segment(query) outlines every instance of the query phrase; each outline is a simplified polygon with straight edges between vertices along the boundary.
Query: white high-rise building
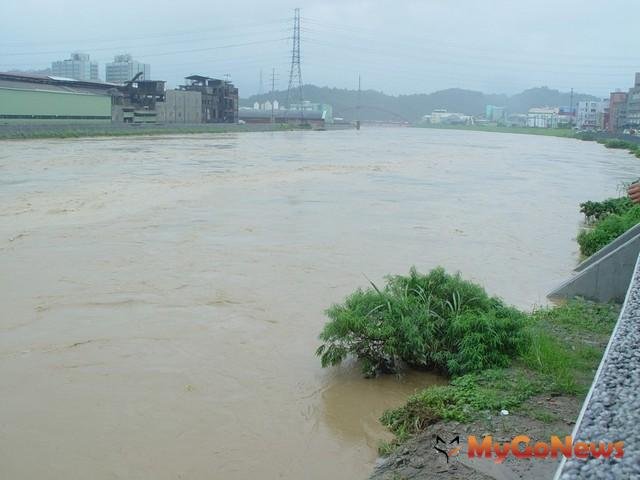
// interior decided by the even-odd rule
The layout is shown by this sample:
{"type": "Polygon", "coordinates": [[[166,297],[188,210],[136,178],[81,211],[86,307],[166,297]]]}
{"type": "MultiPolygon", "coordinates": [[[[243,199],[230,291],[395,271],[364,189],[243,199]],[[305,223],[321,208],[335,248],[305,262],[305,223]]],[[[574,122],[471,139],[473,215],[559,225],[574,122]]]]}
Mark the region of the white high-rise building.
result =
{"type": "Polygon", "coordinates": [[[150,65],[133,60],[132,56],[128,54],[116,55],[113,62],[106,64],[105,73],[105,79],[107,83],[123,84],[131,79],[137,74],[142,72],[142,75],[137,79],[142,80],[150,80],[150,65]]]}
{"type": "Polygon", "coordinates": [[[77,53],[72,53],[70,58],[64,60],[52,62],[52,75],[62,77],[70,78],[83,81],[99,81],[98,68],[98,63],[90,61],[89,54],[81,53],[75,52],[77,53]]]}
{"type": "Polygon", "coordinates": [[[608,99],[605,101],[579,101],[576,112],[576,127],[580,129],[590,130],[603,129],[604,110],[608,109],[608,99]]]}

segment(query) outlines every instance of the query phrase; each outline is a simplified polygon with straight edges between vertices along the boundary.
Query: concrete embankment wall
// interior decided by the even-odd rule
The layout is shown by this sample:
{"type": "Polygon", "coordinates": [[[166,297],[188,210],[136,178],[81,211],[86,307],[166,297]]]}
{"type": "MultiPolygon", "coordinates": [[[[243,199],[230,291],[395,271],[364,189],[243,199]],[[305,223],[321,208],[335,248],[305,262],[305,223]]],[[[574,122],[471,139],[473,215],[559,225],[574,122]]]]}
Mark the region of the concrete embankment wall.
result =
{"type": "Polygon", "coordinates": [[[554,299],[580,297],[600,302],[606,302],[613,301],[622,302],[626,293],[640,249],[640,224],[632,228],[581,263],[574,269],[578,273],[552,291],[547,297],[554,299]]]}
{"type": "Polygon", "coordinates": [[[573,432],[573,441],[598,442],[624,442],[624,456],[620,458],[597,458],[581,459],[573,458],[563,460],[555,476],[555,480],[594,479],[623,479],[640,478],[640,437],[637,426],[640,421],[640,278],[639,263],[637,259],[631,280],[619,318],[582,409],[573,432]]]}
{"type": "MultiPolygon", "coordinates": [[[[13,124],[0,124],[0,139],[75,137],[106,136],[160,134],[243,132],[278,131],[301,129],[294,126],[279,124],[233,124],[229,123],[217,124],[203,124],[198,124],[23,124],[19,125],[13,124]]],[[[327,125],[326,130],[352,129],[353,125],[327,125]]]]}
{"type": "Polygon", "coordinates": [[[201,133],[214,132],[265,131],[280,130],[287,128],[280,125],[269,125],[211,124],[105,124],[98,125],[94,124],[75,124],[54,125],[50,124],[16,125],[0,125],[0,139],[24,138],[81,136],[104,135],[109,136],[146,134],[201,133]]]}

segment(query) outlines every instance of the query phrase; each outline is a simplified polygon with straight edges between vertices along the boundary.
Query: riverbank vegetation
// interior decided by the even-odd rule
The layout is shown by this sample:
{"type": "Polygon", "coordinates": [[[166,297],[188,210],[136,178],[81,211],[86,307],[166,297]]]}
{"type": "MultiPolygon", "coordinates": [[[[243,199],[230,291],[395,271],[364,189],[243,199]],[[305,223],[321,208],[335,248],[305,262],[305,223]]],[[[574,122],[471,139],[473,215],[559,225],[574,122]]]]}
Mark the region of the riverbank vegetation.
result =
{"type": "Polygon", "coordinates": [[[599,143],[603,144],[606,148],[615,149],[621,149],[628,150],[632,154],[633,154],[640,159],[640,144],[631,142],[625,140],[617,139],[610,139],[608,140],[599,140],[599,143]]]}
{"type": "Polygon", "coordinates": [[[585,228],[580,231],[577,238],[581,254],[585,257],[590,256],[640,222],[640,206],[634,204],[627,196],[618,198],[612,198],[597,202],[588,201],[580,204],[580,210],[585,216],[585,228]]]}
{"type": "Polygon", "coordinates": [[[465,423],[474,421],[483,415],[496,415],[502,410],[525,415],[533,414],[538,418],[546,418],[546,413],[540,409],[531,413],[524,403],[531,397],[542,394],[549,396],[570,395],[583,396],[589,388],[619,311],[618,306],[598,304],[579,300],[575,300],[561,306],[540,309],[528,316],[527,328],[530,341],[513,360],[511,367],[503,369],[492,369],[454,377],[449,385],[430,387],[412,396],[403,407],[386,411],[380,420],[396,435],[396,443],[440,420],[453,420],[465,423]]]}
{"type": "Polygon", "coordinates": [[[324,366],[336,365],[351,354],[361,360],[365,374],[371,376],[385,372],[400,372],[404,367],[437,370],[451,378],[448,385],[430,387],[412,396],[403,407],[386,411],[381,420],[396,436],[396,441],[383,447],[385,451],[435,422],[446,420],[471,423],[483,414],[496,415],[502,410],[514,410],[546,419],[550,414],[539,409],[528,413],[524,402],[537,395],[583,395],[590,384],[618,314],[618,307],[575,300],[554,308],[542,308],[530,313],[522,312],[487,294],[482,287],[438,268],[425,275],[412,269],[407,276],[390,276],[382,289],[374,285],[356,291],[341,304],[332,306],[327,312],[330,319],[320,336],[323,343],[317,351],[324,366]]]}
{"type": "Polygon", "coordinates": [[[454,125],[432,124],[419,124],[415,127],[422,128],[426,128],[452,130],[461,130],[487,132],[521,134],[549,136],[568,138],[576,138],[575,133],[569,128],[544,128],[522,127],[512,127],[492,125],[454,125]]]}
{"type": "Polygon", "coordinates": [[[373,284],[366,290],[359,289],[347,298],[343,304],[333,306],[326,312],[330,319],[319,337],[324,343],[316,350],[324,366],[340,364],[349,354],[361,360],[365,376],[396,372],[405,366],[437,370],[452,375],[505,366],[526,341],[524,333],[525,315],[494,297],[489,297],[483,288],[456,275],[447,274],[441,267],[424,276],[412,268],[409,275],[388,277],[386,285],[381,289],[373,284]]]}

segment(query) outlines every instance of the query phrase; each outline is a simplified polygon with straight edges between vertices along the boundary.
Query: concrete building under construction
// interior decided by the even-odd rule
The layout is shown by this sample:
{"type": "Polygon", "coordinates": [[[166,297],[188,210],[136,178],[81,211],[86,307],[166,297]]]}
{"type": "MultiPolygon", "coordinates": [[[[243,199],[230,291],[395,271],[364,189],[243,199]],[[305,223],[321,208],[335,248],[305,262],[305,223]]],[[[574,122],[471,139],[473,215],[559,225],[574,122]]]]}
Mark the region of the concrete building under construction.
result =
{"type": "Polygon", "coordinates": [[[199,75],[193,75],[185,78],[187,82],[185,85],[179,87],[179,90],[190,92],[200,92],[201,96],[201,121],[204,123],[238,123],[238,89],[230,82],[199,75]]]}
{"type": "Polygon", "coordinates": [[[167,90],[165,93],[165,100],[156,105],[157,117],[158,123],[171,123],[194,124],[202,123],[202,95],[200,91],[167,90]]]}
{"type": "Polygon", "coordinates": [[[157,108],[165,99],[165,82],[152,80],[137,80],[142,75],[139,74],[123,86],[117,86],[116,91],[112,97],[112,118],[115,123],[157,123],[157,108]]]}

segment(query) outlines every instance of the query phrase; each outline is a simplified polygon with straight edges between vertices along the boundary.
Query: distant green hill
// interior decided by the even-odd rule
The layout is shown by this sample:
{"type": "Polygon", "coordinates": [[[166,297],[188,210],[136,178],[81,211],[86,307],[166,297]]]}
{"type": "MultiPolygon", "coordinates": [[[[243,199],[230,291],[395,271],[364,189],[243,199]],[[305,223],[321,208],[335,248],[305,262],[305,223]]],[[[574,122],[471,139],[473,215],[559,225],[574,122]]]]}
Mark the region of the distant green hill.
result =
{"type": "MultiPolygon", "coordinates": [[[[361,91],[361,102],[360,119],[365,120],[405,120],[413,122],[435,109],[443,108],[449,111],[475,115],[484,113],[486,104],[507,107],[508,113],[526,113],[530,107],[551,106],[570,106],[570,93],[541,87],[526,90],[513,96],[501,94],[486,94],[476,91],[453,88],[426,94],[417,94],[393,96],[374,90],[361,91]]],[[[356,109],[358,102],[358,91],[352,90],[304,85],[305,100],[333,105],[335,116],[351,120],[356,119],[356,109]]],[[[269,94],[250,96],[240,101],[241,106],[251,106],[256,101],[263,102],[271,98],[269,94]]],[[[574,93],[574,105],[581,100],[594,100],[598,98],[591,95],[574,93]]],[[[276,91],[274,96],[282,104],[286,103],[286,91],[276,91]]]]}

